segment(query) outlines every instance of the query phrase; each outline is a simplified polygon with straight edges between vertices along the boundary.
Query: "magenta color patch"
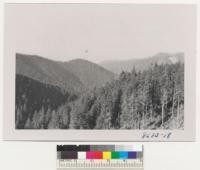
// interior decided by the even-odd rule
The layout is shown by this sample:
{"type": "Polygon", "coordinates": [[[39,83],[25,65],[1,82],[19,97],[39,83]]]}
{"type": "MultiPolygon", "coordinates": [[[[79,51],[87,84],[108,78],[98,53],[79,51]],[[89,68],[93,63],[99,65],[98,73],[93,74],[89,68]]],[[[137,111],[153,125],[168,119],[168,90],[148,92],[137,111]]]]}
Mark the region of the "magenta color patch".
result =
{"type": "Polygon", "coordinates": [[[93,152],[86,152],[86,159],[93,159],[94,155],[93,152]]]}

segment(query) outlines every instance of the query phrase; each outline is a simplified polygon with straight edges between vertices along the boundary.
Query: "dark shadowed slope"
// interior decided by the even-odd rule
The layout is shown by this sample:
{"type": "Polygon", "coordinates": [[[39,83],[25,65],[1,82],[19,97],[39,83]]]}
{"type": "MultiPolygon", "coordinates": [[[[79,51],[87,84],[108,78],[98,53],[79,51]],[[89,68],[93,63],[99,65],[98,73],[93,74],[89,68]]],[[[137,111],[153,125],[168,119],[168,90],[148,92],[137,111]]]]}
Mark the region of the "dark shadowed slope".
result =
{"type": "Polygon", "coordinates": [[[58,62],[47,59],[34,55],[33,55],[16,54],[16,74],[23,75],[43,83],[61,87],[64,90],[73,92],[74,91],[78,92],[82,91],[84,87],[80,80],[74,74],[60,66],[58,62]]]}
{"type": "Polygon", "coordinates": [[[184,54],[182,53],[171,54],[167,53],[159,53],[151,57],[142,59],[136,59],[124,60],[116,61],[118,60],[109,61],[105,61],[99,64],[108,70],[112,71],[114,73],[118,74],[122,72],[123,71],[128,71],[130,72],[134,66],[136,70],[140,70],[142,71],[148,69],[150,66],[155,64],[156,62],[158,65],[165,64],[173,64],[179,61],[182,63],[184,63],[184,54]]]}
{"type": "Polygon", "coordinates": [[[90,62],[86,60],[80,59],[76,59],[68,62],[63,63],[59,63],[67,70],[68,70],[78,77],[85,86],[86,87],[90,89],[96,87],[100,87],[106,83],[111,81],[115,78],[115,74],[94,63],[90,62]]]}
{"type": "MultiPolygon", "coordinates": [[[[37,124],[39,120],[38,116],[45,118],[44,121],[49,121],[49,115],[45,114],[47,112],[52,112],[52,111],[57,109],[61,104],[70,102],[76,99],[77,97],[76,95],[68,93],[69,92],[63,92],[60,87],[54,86],[47,84],[42,83],[25,76],[16,74],[16,104],[15,109],[16,128],[21,129],[25,128],[26,124],[34,119],[38,119],[35,121],[35,126],[37,126],[36,123],[37,124]],[[36,115],[39,114],[41,115],[36,115]]],[[[45,126],[43,127],[36,127],[39,128],[46,128],[45,126]]]]}

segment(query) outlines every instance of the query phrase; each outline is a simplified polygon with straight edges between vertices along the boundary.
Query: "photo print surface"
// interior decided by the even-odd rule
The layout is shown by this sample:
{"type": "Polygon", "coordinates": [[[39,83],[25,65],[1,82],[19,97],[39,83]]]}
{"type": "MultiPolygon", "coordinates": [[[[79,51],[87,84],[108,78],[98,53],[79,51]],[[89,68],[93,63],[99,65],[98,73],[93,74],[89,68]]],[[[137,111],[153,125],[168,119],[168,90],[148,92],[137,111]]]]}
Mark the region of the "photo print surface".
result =
{"type": "MultiPolygon", "coordinates": [[[[184,128],[184,51],[177,51],[186,49],[176,48],[177,52],[172,54],[171,49],[163,51],[157,51],[158,53],[154,55],[140,52],[147,49],[140,47],[141,48],[135,52],[136,45],[149,38],[154,37],[156,46],[163,46],[164,44],[157,44],[161,37],[154,35],[164,31],[170,31],[166,25],[158,27],[156,32],[149,32],[150,29],[155,29],[155,25],[151,25],[146,28],[146,22],[137,17],[137,15],[130,15],[126,19],[127,13],[121,13],[118,7],[112,9],[116,15],[108,11],[104,16],[108,18],[99,23],[98,19],[101,12],[97,13],[92,10],[86,11],[82,8],[83,11],[77,14],[73,9],[61,9],[60,15],[54,17],[56,9],[52,11],[52,6],[41,5],[40,7],[33,7],[29,13],[27,19],[35,23],[30,26],[26,26],[29,30],[37,27],[41,38],[30,43],[44,42],[46,47],[36,45],[41,54],[30,47],[25,46],[26,49],[22,51],[29,50],[35,55],[24,54],[17,50],[16,57],[16,99],[15,122],[17,129],[175,129],[184,128]],[[48,20],[48,14],[53,15],[54,19],[48,20]],[[39,14],[33,13],[33,10],[39,8],[39,14]],[[49,47],[50,43],[54,44],[55,40],[55,47],[49,47]],[[51,24],[53,28],[49,28],[46,24],[51,24]],[[48,13],[42,14],[43,8],[48,13]],[[126,49],[132,53],[127,54],[126,49]],[[109,50],[107,45],[112,46],[109,50]],[[146,37],[148,33],[153,34],[146,37]],[[59,55],[62,61],[56,56],[59,55]],[[54,55],[50,53],[54,50],[54,55]],[[48,54],[43,56],[43,52],[48,54]],[[140,34],[143,30],[144,35],[140,34]],[[72,17],[76,14],[76,18],[72,17]],[[35,17],[39,17],[37,21],[35,17]],[[83,12],[84,17],[81,16],[83,12]]],[[[181,39],[177,40],[177,36],[165,35],[164,36],[170,44],[176,39],[176,46],[180,46],[181,39]]],[[[177,21],[179,16],[170,21],[165,24],[172,24],[177,21]]],[[[30,32],[28,39],[28,43],[33,36],[30,32]]],[[[180,31],[175,27],[176,30],[171,30],[172,33],[180,31]]],[[[137,11],[132,13],[141,14],[142,11],[137,11]]],[[[155,20],[162,19],[159,15],[155,20]]],[[[144,43],[148,46],[150,40],[144,43]]],[[[166,17],[171,19],[173,15],[166,17]]],[[[130,13],[131,8],[127,7],[130,13]]],[[[145,47],[149,50],[152,47],[145,47]]]]}
{"type": "MultiPolygon", "coordinates": [[[[90,130],[123,131],[167,130],[184,132],[188,125],[188,117],[185,111],[190,109],[188,105],[194,96],[187,99],[186,95],[193,95],[188,86],[188,79],[194,85],[193,73],[190,68],[194,68],[196,44],[196,5],[136,4],[7,4],[5,12],[6,54],[13,58],[14,90],[14,108],[12,112],[15,130],[60,130],[75,131],[90,130]]],[[[194,112],[190,118],[194,120],[194,112]]]]}
{"type": "Polygon", "coordinates": [[[184,129],[184,54],[180,53],[175,54],[159,53],[158,55],[143,59],[133,59],[126,61],[112,61],[108,63],[105,61],[100,65],[84,59],[76,59],[65,62],[55,61],[33,55],[16,54],[16,98],[15,123],[17,129],[184,129]],[[112,69],[113,66],[120,71],[112,69]]]}

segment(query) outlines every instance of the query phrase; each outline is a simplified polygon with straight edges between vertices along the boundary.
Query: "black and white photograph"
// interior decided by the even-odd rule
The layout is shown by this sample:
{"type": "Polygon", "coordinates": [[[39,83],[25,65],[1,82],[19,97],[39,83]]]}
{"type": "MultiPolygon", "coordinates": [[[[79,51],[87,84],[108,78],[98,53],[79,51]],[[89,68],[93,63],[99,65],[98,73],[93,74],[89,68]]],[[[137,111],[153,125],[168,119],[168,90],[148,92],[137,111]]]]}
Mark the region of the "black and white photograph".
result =
{"type": "Polygon", "coordinates": [[[167,53],[159,53],[153,56],[147,58],[116,61],[104,61],[97,64],[88,60],[78,58],[64,62],[51,60],[46,58],[35,55],[16,54],[16,100],[15,121],[17,129],[184,129],[184,53],[171,54],[167,53]]]}
{"type": "Polygon", "coordinates": [[[6,52],[12,54],[14,75],[14,109],[12,113],[14,118],[14,129],[18,131],[23,130],[43,130],[63,130],[75,132],[81,130],[133,130],[137,131],[150,130],[175,130],[184,132],[188,127],[186,121],[194,120],[194,114],[186,115],[186,110],[190,110],[186,101],[194,99],[192,95],[187,98],[188,90],[188,83],[194,85],[192,71],[189,67],[194,68],[196,47],[196,11],[194,5],[152,4],[6,4],[5,16],[6,52]]]}

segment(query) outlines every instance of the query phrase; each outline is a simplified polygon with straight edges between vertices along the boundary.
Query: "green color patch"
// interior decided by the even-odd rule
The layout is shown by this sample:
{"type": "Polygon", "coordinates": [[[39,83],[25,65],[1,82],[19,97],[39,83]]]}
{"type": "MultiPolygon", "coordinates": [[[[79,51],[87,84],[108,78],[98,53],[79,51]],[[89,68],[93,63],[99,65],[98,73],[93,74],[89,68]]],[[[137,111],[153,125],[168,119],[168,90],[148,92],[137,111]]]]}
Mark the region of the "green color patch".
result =
{"type": "Polygon", "coordinates": [[[112,152],[111,157],[113,159],[119,159],[120,157],[120,156],[119,152],[112,152]]]}

